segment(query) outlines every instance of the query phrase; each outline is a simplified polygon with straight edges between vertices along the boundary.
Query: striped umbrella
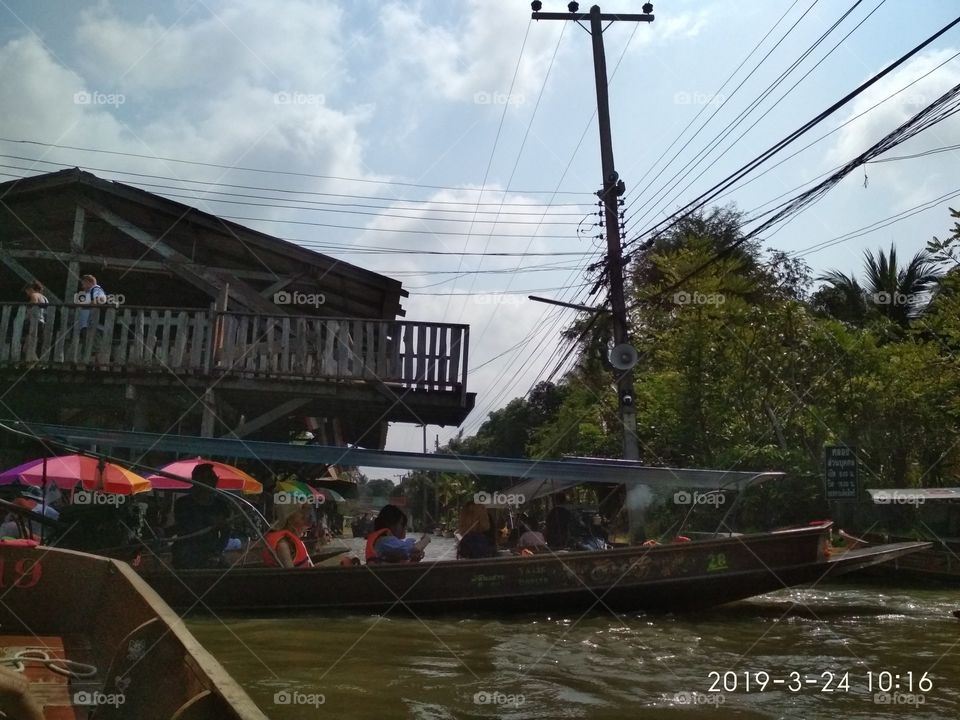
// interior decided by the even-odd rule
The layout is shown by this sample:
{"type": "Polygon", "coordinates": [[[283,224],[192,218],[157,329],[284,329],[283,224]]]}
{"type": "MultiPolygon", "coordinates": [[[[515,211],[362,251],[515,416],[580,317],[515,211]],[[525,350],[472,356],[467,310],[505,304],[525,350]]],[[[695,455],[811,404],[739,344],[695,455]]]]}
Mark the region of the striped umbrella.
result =
{"type": "Polygon", "coordinates": [[[0,474],[0,484],[11,484],[16,482],[41,487],[45,484],[54,485],[61,489],[71,490],[80,485],[87,491],[98,491],[113,494],[129,495],[147,491],[151,489],[150,481],[121,466],[84,455],[75,454],[71,455],[35,459],[0,474]]]}
{"type": "MultiPolygon", "coordinates": [[[[263,490],[262,484],[247,473],[229,464],[198,458],[176,461],[161,468],[165,473],[185,478],[190,478],[195,467],[202,464],[211,464],[218,478],[217,488],[225,490],[240,490],[245,494],[260,494],[263,490]]],[[[153,483],[154,489],[163,490],[185,490],[192,487],[190,483],[160,475],[152,475],[147,478],[153,483]]]]}

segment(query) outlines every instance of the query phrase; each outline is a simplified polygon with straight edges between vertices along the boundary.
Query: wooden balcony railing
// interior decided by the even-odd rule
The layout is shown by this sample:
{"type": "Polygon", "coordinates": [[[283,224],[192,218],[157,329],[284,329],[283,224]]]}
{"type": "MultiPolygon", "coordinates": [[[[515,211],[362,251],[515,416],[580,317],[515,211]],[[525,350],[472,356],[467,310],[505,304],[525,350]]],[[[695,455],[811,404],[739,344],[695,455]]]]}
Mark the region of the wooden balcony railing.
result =
{"type": "Polygon", "coordinates": [[[193,309],[98,305],[50,305],[42,308],[24,303],[0,303],[0,368],[35,363],[44,367],[109,371],[145,372],[313,380],[355,380],[385,383],[424,390],[458,391],[465,402],[469,331],[466,325],[385,320],[256,314],[193,309]]]}

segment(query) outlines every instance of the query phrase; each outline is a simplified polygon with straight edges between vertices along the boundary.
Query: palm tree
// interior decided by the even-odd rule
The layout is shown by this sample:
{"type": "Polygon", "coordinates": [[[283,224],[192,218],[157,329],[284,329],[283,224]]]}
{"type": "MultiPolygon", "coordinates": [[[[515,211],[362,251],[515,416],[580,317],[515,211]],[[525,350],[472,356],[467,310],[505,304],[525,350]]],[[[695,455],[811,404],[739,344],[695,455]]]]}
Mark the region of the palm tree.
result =
{"type": "Polygon", "coordinates": [[[871,311],[876,311],[902,326],[906,326],[912,318],[920,314],[928,302],[930,293],[943,275],[938,263],[926,249],[919,251],[903,268],[899,265],[895,246],[891,244],[889,255],[881,249],[876,256],[869,250],[865,251],[865,282],[862,286],[853,275],[847,276],[837,270],[830,271],[817,278],[827,284],[817,294],[817,303],[836,318],[861,324],[871,311]]]}

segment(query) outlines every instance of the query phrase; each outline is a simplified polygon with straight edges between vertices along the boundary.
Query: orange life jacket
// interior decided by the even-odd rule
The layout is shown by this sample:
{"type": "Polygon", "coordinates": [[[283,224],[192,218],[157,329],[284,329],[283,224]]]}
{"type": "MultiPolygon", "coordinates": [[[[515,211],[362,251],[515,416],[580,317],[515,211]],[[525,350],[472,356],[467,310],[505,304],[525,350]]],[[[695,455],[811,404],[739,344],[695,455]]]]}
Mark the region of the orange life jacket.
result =
{"type": "Polygon", "coordinates": [[[391,534],[389,528],[385,528],[368,533],[366,540],[365,558],[366,564],[380,562],[375,546],[376,542],[382,537],[391,534]]]}
{"type": "Polygon", "coordinates": [[[275,530],[266,533],[264,538],[270,550],[265,549],[262,554],[262,558],[265,564],[269,566],[277,566],[277,561],[274,556],[278,549],[278,546],[281,540],[286,540],[291,543],[294,549],[294,555],[293,559],[294,567],[300,567],[306,565],[312,565],[308,551],[302,539],[292,532],[285,529],[275,530]]]}

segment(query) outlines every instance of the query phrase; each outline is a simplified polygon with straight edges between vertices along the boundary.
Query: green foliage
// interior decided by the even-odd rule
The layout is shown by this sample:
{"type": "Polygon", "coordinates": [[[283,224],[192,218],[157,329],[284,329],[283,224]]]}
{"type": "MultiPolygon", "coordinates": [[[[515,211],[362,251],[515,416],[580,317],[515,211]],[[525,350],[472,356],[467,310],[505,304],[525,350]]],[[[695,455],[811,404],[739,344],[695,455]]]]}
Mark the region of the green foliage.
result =
{"type": "MultiPolygon", "coordinates": [[[[730,207],[695,216],[660,238],[631,267],[631,340],[641,356],[635,372],[634,394],[642,459],[649,464],[746,470],[783,470],[791,480],[769,483],[744,496],[738,524],[745,528],[768,528],[828,515],[822,491],[823,446],[841,443],[858,447],[866,487],[935,486],[955,482],[960,463],[957,438],[960,418],[960,269],[942,274],[942,265],[960,266],[960,222],[946,241],[935,241],[904,264],[894,248],[866,254],[863,280],[834,271],[818,278],[825,284],[810,296],[810,269],[776,250],[765,257],[758,244],[740,243],[740,214],[730,207]],[[923,297],[923,303],[898,303],[901,296],[923,297]],[[892,302],[875,301],[884,292],[892,302]]],[[[581,338],[579,362],[559,384],[540,389],[540,400],[518,399],[491,415],[475,436],[450,443],[451,451],[544,458],[568,455],[619,457],[622,436],[611,372],[604,360],[611,331],[603,318],[589,326],[585,320],[570,329],[570,336],[581,338]]],[[[680,518],[677,506],[666,501],[651,519],[665,531],[680,518]]]]}

